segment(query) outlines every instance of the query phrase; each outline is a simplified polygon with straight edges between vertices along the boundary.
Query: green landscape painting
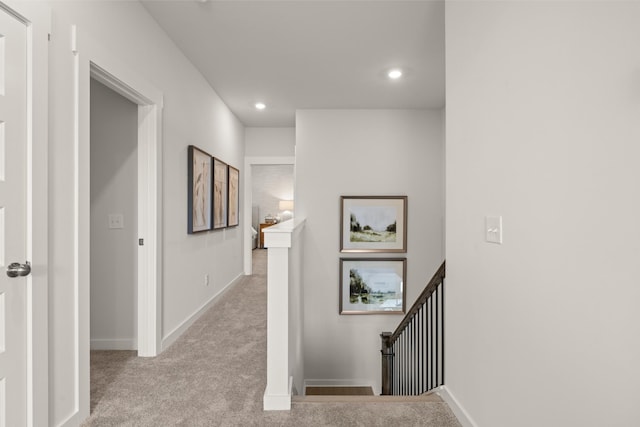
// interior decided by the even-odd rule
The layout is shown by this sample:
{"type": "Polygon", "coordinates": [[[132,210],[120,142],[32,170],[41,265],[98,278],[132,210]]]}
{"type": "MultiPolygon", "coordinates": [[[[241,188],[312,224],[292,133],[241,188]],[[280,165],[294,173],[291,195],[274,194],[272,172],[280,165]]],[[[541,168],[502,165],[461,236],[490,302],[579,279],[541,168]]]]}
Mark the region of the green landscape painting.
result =
{"type": "Polygon", "coordinates": [[[350,209],[350,242],[396,242],[396,208],[392,206],[378,206],[374,207],[368,206],[361,207],[355,206],[350,209]]]}

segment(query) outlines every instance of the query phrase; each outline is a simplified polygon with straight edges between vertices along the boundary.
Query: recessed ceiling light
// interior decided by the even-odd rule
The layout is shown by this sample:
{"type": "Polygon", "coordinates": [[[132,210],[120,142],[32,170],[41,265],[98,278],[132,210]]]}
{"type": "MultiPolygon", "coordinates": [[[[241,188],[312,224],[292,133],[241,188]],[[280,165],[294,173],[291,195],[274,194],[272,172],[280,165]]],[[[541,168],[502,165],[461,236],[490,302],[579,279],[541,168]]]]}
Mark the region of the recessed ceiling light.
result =
{"type": "Polygon", "coordinates": [[[259,110],[264,110],[266,108],[266,104],[262,102],[259,102],[255,103],[255,108],[259,110]]]}
{"type": "Polygon", "coordinates": [[[402,76],[402,71],[399,69],[393,69],[388,72],[388,77],[393,80],[398,79],[402,76]]]}

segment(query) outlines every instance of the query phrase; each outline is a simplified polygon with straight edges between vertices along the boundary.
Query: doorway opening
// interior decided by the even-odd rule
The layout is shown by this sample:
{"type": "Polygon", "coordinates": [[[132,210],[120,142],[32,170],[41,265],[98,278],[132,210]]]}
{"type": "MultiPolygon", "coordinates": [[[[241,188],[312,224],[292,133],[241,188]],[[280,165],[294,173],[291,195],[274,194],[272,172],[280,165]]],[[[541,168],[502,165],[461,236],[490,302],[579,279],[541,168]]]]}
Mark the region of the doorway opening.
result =
{"type": "Polygon", "coordinates": [[[246,157],[244,172],[245,185],[244,212],[245,235],[244,242],[244,267],[245,275],[251,275],[253,271],[252,261],[254,248],[258,249],[261,245],[261,224],[265,224],[265,216],[270,215],[286,219],[287,214],[292,216],[292,212],[286,212],[280,209],[280,202],[287,201],[293,201],[295,176],[295,157],[246,157]],[[260,192],[260,195],[254,193],[260,192]]]}
{"type": "MultiPolygon", "coordinates": [[[[113,65],[114,73],[93,61],[89,61],[86,85],[82,87],[82,92],[87,91],[85,96],[81,97],[88,101],[86,107],[89,112],[91,104],[90,97],[91,81],[100,84],[133,105],[135,111],[136,135],[135,143],[136,161],[133,165],[129,162],[130,169],[135,170],[136,186],[135,211],[130,220],[137,232],[134,237],[137,251],[137,262],[133,263],[136,274],[134,294],[137,298],[134,326],[138,356],[149,357],[156,356],[161,350],[159,311],[160,291],[160,228],[161,202],[160,198],[161,178],[160,170],[161,160],[160,140],[159,136],[162,96],[144,82],[131,75],[129,71],[113,65]]],[[[80,256],[85,257],[84,262],[79,262],[80,275],[90,282],[89,274],[82,266],[91,264],[90,245],[91,227],[79,230],[79,235],[86,237],[80,242],[90,246],[80,251],[80,256]]],[[[81,144],[83,149],[78,159],[91,165],[90,144],[90,113],[79,124],[87,127],[84,133],[87,140],[81,144]]],[[[115,227],[126,226],[123,212],[109,212],[107,214],[107,227],[115,227]]],[[[86,168],[78,174],[87,179],[92,175],[90,168],[86,168]]],[[[81,200],[89,206],[90,202],[90,195],[86,194],[81,200]]],[[[116,228],[109,231],[116,232],[123,229],[116,228]]],[[[114,154],[106,147],[106,153],[114,154]]],[[[87,208],[84,215],[90,216],[87,208]]],[[[92,222],[86,217],[87,224],[92,222]]]]}
{"type": "Polygon", "coordinates": [[[257,232],[257,249],[266,249],[264,242],[264,229],[272,225],[292,218],[294,198],[293,190],[294,186],[294,166],[289,164],[252,165],[252,178],[252,226],[257,232]]]}
{"type": "Polygon", "coordinates": [[[137,210],[137,128],[137,105],[92,78],[90,84],[90,229],[91,233],[90,250],[90,350],[137,350],[137,253],[138,249],[137,210]]]}

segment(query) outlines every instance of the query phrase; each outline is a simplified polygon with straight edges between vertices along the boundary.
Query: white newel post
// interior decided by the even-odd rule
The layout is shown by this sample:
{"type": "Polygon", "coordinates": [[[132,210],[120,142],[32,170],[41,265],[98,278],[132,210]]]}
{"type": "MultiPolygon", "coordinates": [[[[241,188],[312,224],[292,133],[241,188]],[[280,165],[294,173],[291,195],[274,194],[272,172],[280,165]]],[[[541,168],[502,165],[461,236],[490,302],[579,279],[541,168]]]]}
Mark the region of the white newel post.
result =
{"type": "MultiPolygon", "coordinates": [[[[293,245],[301,245],[300,241],[293,236],[303,228],[304,220],[292,220],[264,229],[264,241],[268,251],[267,274],[267,383],[263,400],[263,410],[290,410],[293,390],[293,371],[292,366],[297,362],[289,360],[289,347],[296,344],[289,342],[290,330],[290,313],[300,311],[291,309],[290,303],[296,305],[297,301],[289,301],[290,289],[290,269],[298,270],[300,266],[290,266],[291,252],[297,249],[293,245]]],[[[296,261],[301,262],[300,257],[293,257],[296,261]]],[[[297,282],[294,286],[301,285],[297,282]]]]}

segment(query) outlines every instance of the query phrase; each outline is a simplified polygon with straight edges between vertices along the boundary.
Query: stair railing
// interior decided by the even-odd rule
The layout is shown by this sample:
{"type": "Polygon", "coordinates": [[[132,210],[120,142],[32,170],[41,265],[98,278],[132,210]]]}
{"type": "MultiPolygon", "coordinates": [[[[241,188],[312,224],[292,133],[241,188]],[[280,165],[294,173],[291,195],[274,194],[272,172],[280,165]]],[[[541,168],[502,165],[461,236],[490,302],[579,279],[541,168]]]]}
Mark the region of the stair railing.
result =
{"type": "Polygon", "coordinates": [[[444,293],[445,263],[444,261],[423,291],[407,313],[394,332],[385,332],[381,333],[382,347],[382,395],[419,395],[444,384],[444,293]]]}

